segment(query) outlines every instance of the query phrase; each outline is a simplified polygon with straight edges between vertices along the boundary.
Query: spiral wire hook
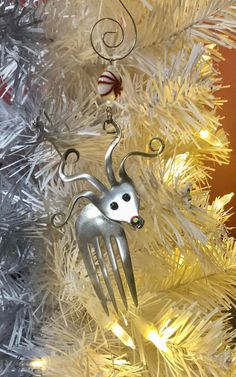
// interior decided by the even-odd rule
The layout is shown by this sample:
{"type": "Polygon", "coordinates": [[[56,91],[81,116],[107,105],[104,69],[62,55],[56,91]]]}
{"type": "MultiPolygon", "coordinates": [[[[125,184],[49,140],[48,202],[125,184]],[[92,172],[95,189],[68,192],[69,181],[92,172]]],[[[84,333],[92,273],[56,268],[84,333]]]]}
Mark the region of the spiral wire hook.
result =
{"type": "Polygon", "coordinates": [[[95,47],[94,40],[94,33],[97,26],[102,23],[107,21],[111,21],[119,27],[119,31],[107,31],[103,33],[102,37],[102,41],[105,46],[110,49],[114,49],[119,47],[120,46],[121,46],[124,41],[125,37],[125,32],[123,27],[120,22],[110,17],[106,17],[102,18],[95,23],[91,30],[90,35],[90,41],[93,49],[99,57],[103,58],[105,60],[112,62],[123,59],[130,55],[130,53],[134,50],[137,40],[137,28],[134,19],[131,14],[127,8],[124,4],[122,0],[118,0],[119,2],[125,10],[131,19],[135,34],[133,42],[129,50],[124,54],[120,56],[115,57],[111,57],[107,55],[103,54],[95,47]],[[121,35],[121,39],[117,42],[112,44],[107,41],[107,36],[111,34],[116,34],[120,31],[121,35]]]}

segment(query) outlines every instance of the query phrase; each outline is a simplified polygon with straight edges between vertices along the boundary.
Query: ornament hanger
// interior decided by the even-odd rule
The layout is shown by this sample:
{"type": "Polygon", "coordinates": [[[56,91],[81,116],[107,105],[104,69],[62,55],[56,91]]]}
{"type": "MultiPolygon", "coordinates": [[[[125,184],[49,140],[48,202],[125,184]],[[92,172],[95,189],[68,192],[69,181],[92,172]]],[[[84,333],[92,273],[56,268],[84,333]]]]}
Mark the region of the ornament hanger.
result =
{"type": "Polygon", "coordinates": [[[94,37],[95,31],[99,25],[108,21],[110,21],[114,23],[114,25],[118,26],[119,30],[113,31],[107,31],[103,33],[102,37],[102,41],[105,47],[109,49],[115,49],[121,46],[124,41],[125,37],[125,32],[123,27],[120,22],[110,17],[105,17],[98,20],[94,25],[91,30],[90,37],[90,41],[93,49],[99,57],[103,58],[105,60],[110,61],[110,63],[114,62],[115,61],[121,60],[129,56],[134,49],[137,41],[137,29],[136,24],[131,14],[127,8],[122,1],[123,0],[118,0],[130,18],[134,29],[134,39],[132,44],[130,48],[127,52],[120,56],[115,57],[111,57],[100,52],[99,51],[95,46],[94,39],[95,41],[95,35],[94,37]],[[113,44],[109,43],[107,39],[108,35],[115,34],[117,35],[120,31],[120,39],[118,42],[114,43],[113,44]]]}
{"type": "Polygon", "coordinates": [[[121,270],[122,270],[134,304],[138,306],[138,299],[134,275],[128,242],[123,227],[123,223],[128,223],[133,230],[141,229],[144,225],[144,220],[139,214],[140,198],[135,188],[134,183],[128,174],[125,168],[125,163],[130,157],[135,156],[150,158],[158,157],[164,149],[164,142],[159,138],[154,138],[150,140],[149,145],[150,153],[139,151],[130,152],[120,161],[119,175],[119,179],[117,179],[114,171],[112,158],[114,149],[119,145],[122,136],[120,127],[108,111],[108,116],[103,126],[110,125],[114,127],[116,136],[111,143],[106,152],[104,164],[106,175],[109,182],[109,187],[95,177],[87,173],[79,173],[72,175],[67,175],[65,171],[69,155],[74,154],[79,159],[80,155],[78,151],[72,148],[67,150],[64,154],[59,167],[59,174],[62,181],[66,183],[81,180],[85,180],[94,187],[97,191],[83,191],[76,194],[70,202],[67,214],[60,212],[54,214],[51,218],[52,225],[57,228],[64,226],[72,215],[73,210],[77,202],[82,199],[87,199],[90,203],[83,208],[77,218],[75,223],[78,246],[88,274],[95,292],[106,314],[109,315],[108,303],[111,302],[117,314],[119,310],[117,302],[118,295],[122,300],[124,307],[128,310],[128,305],[127,296],[124,287],[121,270]],[[156,150],[154,146],[158,140],[160,147],[156,150]],[[119,293],[114,293],[118,290],[119,293]]]}
{"type": "MultiPolygon", "coordinates": [[[[138,299],[134,275],[128,242],[122,223],[127,223],[135,230],[141,229],[144,225],[144,220],[139,214],[140,198],[133,181],[129,176],[125,168],[126,162],[132,156],[151,158],[159,156],[165,148],[163,140],[157,137],[150,140],[149,145],[150,154],[142,151],[131,151],[121,160],[118,179],[113,167],[113,151],[119,145],[122,135],[120,127],[113,118],[111,103],[122,93],[122,78],[111,64],[98,79],[98,92],[106,101],[106,109],[107,117],[104,123],[104,129],[112,126],[115,137],[109,146],[105,155],[104,166],[107,179],[109,183],[108,188],[104,183],[88,173],[80,173],[69,176],[65,173],[66,166],[69,155],[74,154],[79,161],[80,153],[74,149],[67,150],[63,156],[59,168],[59,174],[62,181],[66,183],[84,179],[98,191],[85,191],[77,193],[72,199],[66,214],[60,212],[53,215],[51,221],[54,227],[59,228],[67,223],[77,202],[83,198],[90,202],[81,211],[75,223],[78,246],[91,282],[95,292],[105,312],[109,316],[109,301],[118,314],[119,309],[117,299],[120,295],[124,307],[128,310],[128,302],[123,282],[125,280],[130,292],[134,305],[138,307],[138,299]],[[153,146],[158,142],[160,147],[156,150],[153,146]]],[[[111,21],[118,25],[121,31],[121,40],[112,45],[107,42],[107,35],[117,33],[117,31],[108,31],[103,34],[102,41],[106,47],[114,49],[120,46],[124,40],[124,30],[121,24],[112,18],[103,18],[96,22],[92,29],[90,38],[93,49],[100,57],[112,63],[128,56],[134,49],[137,39],[137,29],[133,18],[121,0],[119,1],[131,19],[134,27],[135,37],[131,47],[128,52],[118,57],[109,57],[99,52],[94,44],[94,30],[102,22],[111,21]]]]}

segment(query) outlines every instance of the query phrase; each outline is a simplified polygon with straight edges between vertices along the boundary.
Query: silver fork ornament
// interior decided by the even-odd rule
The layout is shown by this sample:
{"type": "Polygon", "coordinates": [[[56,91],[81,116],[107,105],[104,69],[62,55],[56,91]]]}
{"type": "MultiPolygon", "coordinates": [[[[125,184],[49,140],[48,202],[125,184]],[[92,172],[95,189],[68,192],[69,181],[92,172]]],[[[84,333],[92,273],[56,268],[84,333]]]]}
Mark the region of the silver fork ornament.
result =
{"type": "Polygon", "coordinates": [[[110,183],[110,187],[106,187],[103,183],[93,176],[89,174],[78,174],[69,176],[65,174],[65,167],[69,155],[75,154],[79,160],[79,152],[74,149],[68,149],[63,156],[59,166],[59,175],[63,182],[72,182],[78,180],[86,180],[98,190],[98,195],[91,191],[83,191],[73,197],[70,203],[67,215],[61,213],[57,213],[52,216],[51,222],[54,227],[59,228],[66,224],[70,217],[77,201],[82,198],[85,198],[91,202],[82,209],[75,222],[78,246],[88,274],[95,292],[100,301],[105,312],[109,316],[107,293],[103,290],[106,287],[109,298],[113,305],[114,309],[118,312],[118,308],[114,291],[112,285],[110,274],[113,274],[120,295],[126,309],[128,309],[127,299],[123,283],[119,266],[121,261],[125,278],[127,282],[134,304],[138,307],[138,301],[133,269],[127,239],[123,228],[122,223],[128,223],[135,230],[143,228],[144,220],[139,214],[139,207],[140,201],[133,182],[131,178],[127,174],[125,166],[127,159],[132,156],[153,157],[160,155],[164,148],[164,144],[163,140],[157,137],[152,139],[149,143],[150,153],[135,151],[129,153],[122,159],[119,169],[119,180],[117,180],[113,169],[112,156],[114,150],[121,140],[121,130],[118,124],[114,121],[110,112],[108,110],[108,117],[104,124],[104,129],[108,125],[112,125],[115,129],[116,133],[116,137],[110,145],[105,156],[105,167],[106,175],[110,183]],[[153,146],[157,140],[160,144],[159,150],[156,151],[153,146]],[[63,216],[63,220],[59,221],[59,216],[63,216]]]}

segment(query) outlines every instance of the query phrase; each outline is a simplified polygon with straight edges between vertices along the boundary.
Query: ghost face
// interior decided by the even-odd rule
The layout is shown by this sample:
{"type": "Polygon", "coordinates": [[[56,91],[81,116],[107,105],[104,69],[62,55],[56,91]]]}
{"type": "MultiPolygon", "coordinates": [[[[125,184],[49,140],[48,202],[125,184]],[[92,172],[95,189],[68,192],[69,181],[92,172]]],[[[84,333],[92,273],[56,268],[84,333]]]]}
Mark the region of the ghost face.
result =
{"type": "Polygon", "coordinates": [[[106,192],[99,202],[98,207],[105,216],[112,220],[120,222],[124,222],[128,223],[135,229],[139,229],[143,227],[144,221],[138,213],[139,209],[139,199],[135,190],[133,186],[130,183],[124,182],[112,187],[110,191],[106,192]]]}

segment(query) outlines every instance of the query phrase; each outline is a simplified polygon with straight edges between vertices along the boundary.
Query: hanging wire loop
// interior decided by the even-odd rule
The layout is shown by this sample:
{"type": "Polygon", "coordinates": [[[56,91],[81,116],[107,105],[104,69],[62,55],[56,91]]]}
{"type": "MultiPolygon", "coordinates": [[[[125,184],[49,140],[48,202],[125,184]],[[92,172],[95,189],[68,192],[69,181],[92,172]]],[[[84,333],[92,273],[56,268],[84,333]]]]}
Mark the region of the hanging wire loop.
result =
{"type": "Polygon", "coordinates": [[[137,28],[134,20],[131,14],[121,0],[118,0],[129,16],[131,20],[134,30],[134,38],[131,46],[128,51],[123,54],[119,56],[110,56],[105,54],[98,50],[95,44],[95,33],[97,29],[98,30],[98,26],[106,23],[110,21],[119,29],[114,31],[110,30],[107,31],[102,34],[101,40],[104,46],[109,49],[115,49],[120,47],[123,43],[125,39],[125,32],[123,27],[120,22],[113,18],[109,17],[102,18],[95,23],[91,30],[90,35],[90,41],[93,49],[99,57],[103,58],[103,59],[111,62],[123,59],[130,55],[130,53],[134,50],[137,40],[137,28]],[[112,43],[108,40],[112,33],[113,34],[120,38],[115,42],[112,43]]]}

